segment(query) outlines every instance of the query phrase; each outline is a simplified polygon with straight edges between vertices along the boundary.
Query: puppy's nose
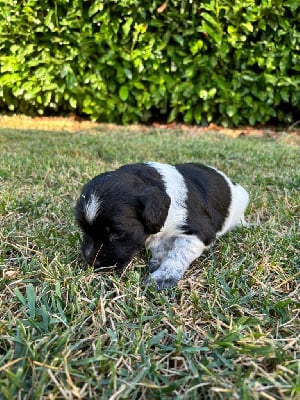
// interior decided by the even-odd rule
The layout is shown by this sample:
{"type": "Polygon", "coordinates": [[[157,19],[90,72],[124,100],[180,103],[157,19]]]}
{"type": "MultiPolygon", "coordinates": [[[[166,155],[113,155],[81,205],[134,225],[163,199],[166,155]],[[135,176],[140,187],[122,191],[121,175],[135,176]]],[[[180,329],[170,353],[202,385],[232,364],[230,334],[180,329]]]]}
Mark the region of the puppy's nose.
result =
{"type": "Polygon", "coordinates": [[[100,263],[99,262],[96,257],[94,252],[91,252],[86,249],[82,252],[82,253],[84,261],[89,265],[92,266],[96,266],[100,263]]]}
{"type": "Polygon", "coordinates": [[[100,267],[101,263],[100,260],[96,259],[93,259],[90,264],[90,265],[96,269],[100,267]]]}
{"type": "Polygon", "coordinates": [[[94,256],[91,256],[85,255],[84,258],[87,264],[91,266],[96,268],[100,266],[101,261],[94,256]]]}
{"type": "Polygon", "coordinates": [[[92,267],[96,270],[97,269],[101,266],[101,262],[99,260],[92,258],[83,257],[84,261],[88,266],[92,267]]]}

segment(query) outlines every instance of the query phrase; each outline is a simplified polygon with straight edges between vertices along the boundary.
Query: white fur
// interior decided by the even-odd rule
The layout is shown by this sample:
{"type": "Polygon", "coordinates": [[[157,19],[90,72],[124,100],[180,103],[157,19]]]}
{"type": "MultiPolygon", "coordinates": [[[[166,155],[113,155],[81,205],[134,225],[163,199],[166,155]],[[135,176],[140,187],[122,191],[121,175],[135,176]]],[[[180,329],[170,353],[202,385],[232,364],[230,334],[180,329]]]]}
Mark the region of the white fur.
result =
{"type": "Polygon", "coordinates": [[[167,164],[163,164],[155,162],[148,162],[147,164],[152,167],[156,169],[162,178],[165,185],[166,191],[171,200],[170,206],[166,220],[161,230],[158,234],[160,237],[180,234],[181,232],[178,228],[179,225],[183,225],[187,218],[186,199],[187,201],[187,187],[183,177],[175,167],[167,164]]]}
{"type": "Polygon", "coordinates": [[[188,213],[186,203],[188,192],[184,178],[174,166],[152,162],[147,163],[159,172],[165,185],[166,191],[171,200],[170,206],[166,220],[160,232],[149,237],[146,242],[146,246],[151,250],[152,256],[150,263],[150,272],[153,271],[151,275],[152,279],[158,284],[160,288],[173,286],[175,281],[181,279],[191,263],[201,255],[206,246],[197,236],[184,234],[179,227],[185,225],[188,213]]]}
{"type": "Polygon", "coordinates": [[[159,232],[149,237],[146,242],[146,246],[150,249],[153,256],[150,262],[153,268],[160,264],[171,248],[176,237],[183,232],[178,228],[186,223],[187,215],[186,203],[187,197],[187,188],[183,177],[175,167],[167,164],[163,164],[155,162],[148,162],[147,164],[156,169],[163,181],[168,195],[171,201],[167,217],[163,226],[159,232]]]}
{"type": "Polygon", "coordinates": [[[162,260],[160,266],[155,271],[151,273],[151,277],[160,288],[165,288],[170,287],[184,276],[185,271],[189,268],[190,264],[202,254],[206,247],[202,241],[196,235],[181,235],[175,239],[171,248],[162,260]]]}
{"type": "Polygon", "coordinates": [[[86,204],[85,210],[86,218],[89,223],[92,223],[96,217],[100,210],[101,206],[101,202],[96,195],[92,193],[89,200],[86,204]]]}

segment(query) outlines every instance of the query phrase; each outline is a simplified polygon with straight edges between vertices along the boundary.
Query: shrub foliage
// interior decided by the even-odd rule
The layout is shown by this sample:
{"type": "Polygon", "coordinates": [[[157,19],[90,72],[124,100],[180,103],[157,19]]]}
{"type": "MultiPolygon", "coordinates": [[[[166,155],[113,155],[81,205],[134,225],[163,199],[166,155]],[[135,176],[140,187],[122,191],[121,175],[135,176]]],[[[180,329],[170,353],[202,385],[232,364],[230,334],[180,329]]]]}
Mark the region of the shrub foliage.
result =
{"type": "Polygon", "coordinates": [[[206,124],[212,121],[229,125],[265,123],[273,119],[288,123],[299,117],[300,91],[300,42],[299,21],[300,5],[299,0],[264,0],[260,2],[249,0],[230,2],[226,0],[171,0],[164,2],[160,0],[0,0],[0,109],[25,113],[74,112],[87,115],[98,120],[128,123],[148,120],[159,117],[167,120],[183,119],[186,123],[206,124]]]}

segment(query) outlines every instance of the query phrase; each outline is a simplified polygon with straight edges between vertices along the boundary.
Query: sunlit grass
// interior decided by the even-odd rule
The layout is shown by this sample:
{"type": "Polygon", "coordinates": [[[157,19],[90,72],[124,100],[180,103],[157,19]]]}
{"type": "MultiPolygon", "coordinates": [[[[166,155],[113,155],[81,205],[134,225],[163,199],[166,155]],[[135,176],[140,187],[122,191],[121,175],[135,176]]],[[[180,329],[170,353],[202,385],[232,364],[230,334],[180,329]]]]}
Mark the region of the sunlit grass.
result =
{"type": "Polygon", "coordinates": [[[8,399],[295,399],[300,397],[299,290],[299,190],[300,184],[299,149],[279,142],[252,138],[229,139],[219,135],[189,136],[179,131],[150,130],[143,132],[101,128],[76,134],[51,132],[0,130],[0,241],[1,292],[0,298],[0,398],[8,399]],[[247,218],[256,227],[238,229],[219,239],[213,247],[194,263],[177,288],[159,293],[144,287],[143,281],[147,273],[148,252],[142,252],[122,275],[110,272],[99,275],[84,266],[80,257],[80,234],[74,222],[73,206],[83,184],[95,175],[123,164],[152,160],[171,163],[193,161],[215,165],[249,190],[251,197],[247,218]]]}

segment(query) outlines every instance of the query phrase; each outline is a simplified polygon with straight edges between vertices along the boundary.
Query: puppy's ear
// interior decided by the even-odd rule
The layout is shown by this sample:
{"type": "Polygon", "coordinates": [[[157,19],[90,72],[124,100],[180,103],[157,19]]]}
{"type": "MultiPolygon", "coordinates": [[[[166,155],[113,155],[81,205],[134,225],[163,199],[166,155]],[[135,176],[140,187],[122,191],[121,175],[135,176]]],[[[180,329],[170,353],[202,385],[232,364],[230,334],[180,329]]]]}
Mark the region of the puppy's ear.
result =
{"type": "Polygon", "coordinates": [[[167,217],[168,211],[170,204],[170,199],[168,195],[164,192],[156,187],[148,186],[142,192],[138,198],[139,206],[139,215],[140,219],[144,226],[145,232],[150,234],[154,234],[159,232],[165,221],[167,217]]]}

